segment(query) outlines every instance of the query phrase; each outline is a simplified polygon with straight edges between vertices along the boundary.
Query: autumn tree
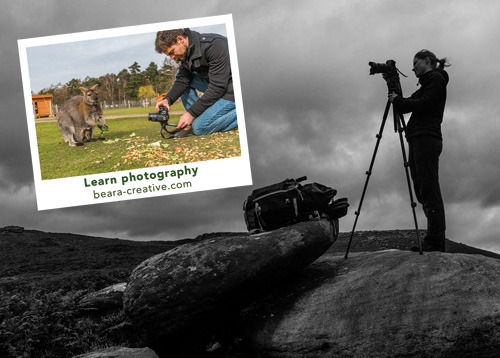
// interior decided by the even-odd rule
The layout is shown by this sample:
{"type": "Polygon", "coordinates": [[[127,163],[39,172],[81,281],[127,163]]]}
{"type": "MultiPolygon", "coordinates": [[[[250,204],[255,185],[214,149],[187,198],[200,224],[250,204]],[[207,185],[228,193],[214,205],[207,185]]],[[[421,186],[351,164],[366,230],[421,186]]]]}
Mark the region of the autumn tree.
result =
{"type": "Polygon", "coordinates": [[[158,95],[157,94],[152,85],[150,84],[148,85],[147,85],[139,87],[138,92],[138,97],[141,99],[145,99],[154,98],[158,95]]]}

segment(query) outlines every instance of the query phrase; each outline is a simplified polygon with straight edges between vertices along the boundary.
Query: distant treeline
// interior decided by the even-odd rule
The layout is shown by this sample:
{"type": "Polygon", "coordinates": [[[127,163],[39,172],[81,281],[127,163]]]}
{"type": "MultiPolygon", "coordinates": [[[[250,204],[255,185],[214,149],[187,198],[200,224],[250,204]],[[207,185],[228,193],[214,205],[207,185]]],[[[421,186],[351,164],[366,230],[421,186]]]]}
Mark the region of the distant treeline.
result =
{"type": "Polygon", "coordinates": [[[148,67],[141,71],[141,66],[136,62],[127,68],[122,70],[116,74],[110,73],[97,77],[87,77],[83,79],[72,79],[68,82],[64,84],[59,83],[43,89],[35,94],[53,94],[53,105],[61,105],[72,96],[81,94],[80,86],[89,87],[99,84],[100,101],[122,101],[143,99],[156,97],[160,93],[167,91],[174,82],[178,64],[166,57],[160,69],[155,62],[151,62],[148,67]]]}

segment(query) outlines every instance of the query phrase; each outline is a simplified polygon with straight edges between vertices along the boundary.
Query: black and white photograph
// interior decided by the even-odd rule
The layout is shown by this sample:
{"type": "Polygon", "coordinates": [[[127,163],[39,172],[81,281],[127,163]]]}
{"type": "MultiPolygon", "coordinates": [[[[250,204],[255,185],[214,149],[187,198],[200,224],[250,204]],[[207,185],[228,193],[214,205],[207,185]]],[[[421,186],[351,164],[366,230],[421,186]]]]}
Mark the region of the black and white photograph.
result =
{"type": "Polygon", "coordinates": [[[496,1],[406,1],[386,0],[238,1],[89,1],[23,0],[3,3],[0,15],[1,131],[0,157],[0,358],[184,357],[352,357],[500,357],[500,121],[498,48],[500,3],[496,1]],[[207,113],[221,109],[223,113],[205,131],[207,113]],[[231,53],[220,51],[226,38],[231,53]],[[118,195],[119,189],[131,189],[134,193],[118,195]]]}

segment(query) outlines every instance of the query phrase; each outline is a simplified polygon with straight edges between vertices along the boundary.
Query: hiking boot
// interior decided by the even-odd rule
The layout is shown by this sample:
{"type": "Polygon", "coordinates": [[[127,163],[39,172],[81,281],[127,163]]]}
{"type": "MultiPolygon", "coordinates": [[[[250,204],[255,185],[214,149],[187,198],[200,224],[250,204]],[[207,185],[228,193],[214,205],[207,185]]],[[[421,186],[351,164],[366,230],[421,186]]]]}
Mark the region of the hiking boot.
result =
{"type": "MultiPolygon", "coordinates": [[[[425,236],[422,241],[422,251],[426,252],[430,252],[435,251],[445,252],[445,238],[438,238],[427,236],[425,236]]],[[[418,245],[411,247],[411,251],[417,252],[421,251],[420,250],[418,245]]]]}

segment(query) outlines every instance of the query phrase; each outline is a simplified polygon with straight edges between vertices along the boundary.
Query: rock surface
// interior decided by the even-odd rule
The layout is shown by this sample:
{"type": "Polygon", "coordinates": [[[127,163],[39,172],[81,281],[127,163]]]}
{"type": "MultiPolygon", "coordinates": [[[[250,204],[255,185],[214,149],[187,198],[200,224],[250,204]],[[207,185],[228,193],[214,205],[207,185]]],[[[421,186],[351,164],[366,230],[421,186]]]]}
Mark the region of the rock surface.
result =
{"type": "Polygon", "coordinates": [[[271,232],[251,236],[247,234],[209,239],[179,246],[165,253],[154,256],[140,264],[132,273],[124,294],[124,308],[135,327],[144,333],[148,341],[173,333],[181,329],[200,326],[205,315],[229,304],[238,306],[240,302],[259,297],[274,284],[304,268],[319,257],[330,247],[334,240],[331,224],[327,221],[318,221],[298,224],[271,232]]]}
{"type": "Polygon", "coordinates": [[[126,287],[126,283],[120,283],[110,286],[96,292],[93,292],[83,297],[79,302],[79,306],[84,309],[94,309],[101,314],[113,311],[120,310],[123,308],[123,293],[126,287]]]}
{"type": "Polygon", "coordinates": [[[16,226],[10,225],[12,226],[7,226],[0,228],[0,231],[6,232],[17,233],[22,233],[24,232],[24,228],[20,226],[16,226]]]}
{"type": "Polygon", "coordinates": [[[500,260],[475,255],[432,253],[419,254],[395,250],[368,253],[354,253],[346,260],[341,256],[325,255],[301,272],[296,279],[279,288],[264,300],[257,303],[246,314],[245,319],[247,328],[257,349],[266,357],[466,357],[500,357],[500,260]]]}
{"type": "Polygon", "coordinates": [[[158,358],[158,355],[152,350],[148,348],[136,348],[114,347],[108,348],[90,353],[75,356],[72,358],[158,358]]]}

